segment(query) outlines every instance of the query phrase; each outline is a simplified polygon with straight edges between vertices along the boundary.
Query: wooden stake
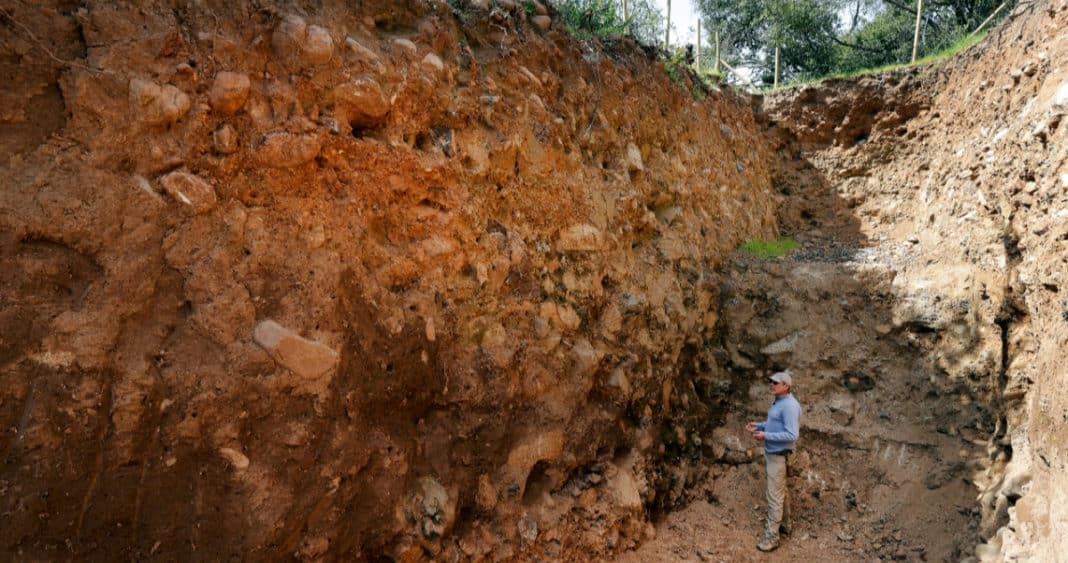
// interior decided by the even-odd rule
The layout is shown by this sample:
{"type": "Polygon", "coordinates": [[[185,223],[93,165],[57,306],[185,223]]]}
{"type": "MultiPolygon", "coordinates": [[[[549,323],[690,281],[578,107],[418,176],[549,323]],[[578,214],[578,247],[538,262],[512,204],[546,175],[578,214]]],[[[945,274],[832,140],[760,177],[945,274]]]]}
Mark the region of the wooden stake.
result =
{"type": "Polygon", "coordinates": [[[702,26],[699,18],[697,28],[697,37],[696,68],[699,74],[701,68],[701,28],[702,26]]]}
{"type": "Polygon", "coordinates": [[[671,8],[671,0],[667,0],[666,4],[667,12],[666,24],[665,37],[665,49],[670,53],[670,30],[671,8]]]}
{"type": "Polygon", "coordinates": [[[779,46],[776,46],[775,51],[774,66],[773,89],[778,87],[778,83],[780,64],[780,50],[779,46]]]}
{"type": "Polygon", "coordinates": [[[734,69],[725,61],[720,61],[725,68],[730,72],[734,73],[738,78],[746,84],[753,90],[759,90],[754,84],[739,73],[734,69]]]}
{"type": "Polygon", "coordinates": [[[625,30],[628,26],[629,28],[629,23],[628,4],[627,0],[622,0],[622,10],[625,30]]]}
{"type": "Polygon", "coordinates": [[[920,34],[920,29],[922,17],[923,0],[917,0],[917,13],[915,25],[913,50],[911,62],[915,63],[917,59],[918,49],[918,45],[920,34]]]}
{"type": "Polygon", "coordinates": [[[972,32],[969,35],[969,37],[974,35],[978,33],[994,18],[995,18],[1000,11],[1006,7],[1009,2],[1006,0],[985,20],[972,32]]]}
{"type": "Polygon", "coordinates": [[[715,62],[714,71],[718,74],[720,70],[720,35],[717,30],[715,33],[715,62]]]}

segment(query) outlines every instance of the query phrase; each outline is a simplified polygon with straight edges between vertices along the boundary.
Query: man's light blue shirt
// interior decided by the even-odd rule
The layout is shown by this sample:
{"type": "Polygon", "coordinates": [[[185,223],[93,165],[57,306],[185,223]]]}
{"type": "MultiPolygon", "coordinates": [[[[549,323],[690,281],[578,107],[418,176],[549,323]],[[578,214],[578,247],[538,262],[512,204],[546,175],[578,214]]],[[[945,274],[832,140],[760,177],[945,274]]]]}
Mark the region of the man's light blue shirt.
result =
{"type": "Polygon", "coordinates": [[[765,432],[765,452],[770,453],[780,453],[786,451],[793,451],[799,435],[801,410],[800,404],[792,394],[788,394],[776,397],[768,412],[767,421],[757,424],[757,430],[765,432]]]}

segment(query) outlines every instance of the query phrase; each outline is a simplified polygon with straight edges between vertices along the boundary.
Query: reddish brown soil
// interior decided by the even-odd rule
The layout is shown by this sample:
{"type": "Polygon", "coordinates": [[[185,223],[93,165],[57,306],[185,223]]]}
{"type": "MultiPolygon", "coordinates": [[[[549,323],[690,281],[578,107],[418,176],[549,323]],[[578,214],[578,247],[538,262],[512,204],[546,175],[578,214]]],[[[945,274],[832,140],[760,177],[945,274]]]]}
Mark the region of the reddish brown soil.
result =
{"type": "Polygon", "coordinates": [[[15,1],[0,17],[0,242],[0,554],[11,560],[724,560],[1054,560],[1064,553],[1066,400],[1060,351],[1066,336],[1063,285],[1068,147],[1061,118],[1068,110],[1068,4],[1061,0],[1021,4],[989,38],[946,63],[785,91],[763,100],[678,77],[629,39],[577,39],[541,3],[360,2],[134,5],[15,1]],[[799,525],[780,551],[766,558],[752,550],[760,529],[762,477],[757,448],[740,429],[767,407],[761,377],[789,365],[805,410],[804,439],[792,479],[799,525]],[[742,240],[782,236],[798,239],[801,250],[778,260],[731,253],[742,240]],[[852,372],[871,386],[843,385],[852,372]]]}

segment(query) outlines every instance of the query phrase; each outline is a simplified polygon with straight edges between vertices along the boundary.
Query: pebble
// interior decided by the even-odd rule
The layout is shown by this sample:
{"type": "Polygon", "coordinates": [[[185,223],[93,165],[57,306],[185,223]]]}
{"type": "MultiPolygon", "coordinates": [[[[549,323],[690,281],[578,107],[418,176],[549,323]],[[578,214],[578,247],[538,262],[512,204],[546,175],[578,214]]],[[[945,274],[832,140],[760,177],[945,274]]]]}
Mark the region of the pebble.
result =
{"type": "Polygon", "coordinates": [[[382,125],[385,121],[387,115],[391,108],[390,103],[379,83],[371,78],[364,77],[336,86],[333,91],[335,109],[338,119],[351,126],[364,128],[382,125]]]}
{"type": "Polygon", "coordinates": [[[623,164],[628,172],[643,171],[644,167],[641,151],[634,143],[628,143],[623,164]]]}
{"type": "Polygon", "coordinates": [[[326,29],[312,24],[308,29],[307,35],[303,47],[303,56],[305,62],[311,65],[320,65],[325,64],[332,59],[334,49],[333,40],[326,29]]]}
{"type": "Polygon", "coordinates": [[[330,376],[337,367],[339,356],[337,352],[321,343],[303,338],[293,331],[272,320],[265,320],[258,324],[253,333],[253,340],[261,347],[279,364],[305,379],[315,379],[325,376],[330,376]]]}
{"type": "Polygon", "coordinates": [[[583,252],[596,251],[601,249],[603,245],[603,236],[600,230],[593,226],[588,224],[577,224],[560,231],[556,244],[557,251],[564,252],[583,252]]]}
{"type": "Polygon", "coordinates": [[[423,59],[421,63],[424,69],[434,72],[441,73],[444,69],[444,63],[435,53],[428,53],[423,59]]]}
{"type": "Polygon", "coordinates": [[[217,202],[216,194],[213,188],[208,182],[197,176],[186,172],[176,171],[161,178],[160,182],[167,194],[175,200],[187,206],[196,213],[203,213],[214,208],[217,202]]]}
{"type": "Polygon", "coordinates": [[[152,125],[168,125],[176,122],[188,112],[191,107],[191,101],[188,95],[171,85],[161,85],[134,77],[129,84],[129,103],[131,110],[140,121],[152,125]]]}
{"type": "Polygon", "coordinates": [[[213,132],[213,146],[215,151],[220,154],[227,155],[234,153],[238,150],[238,143],[236,131],[230,124],[224,124],[213,132]]]}
{"type": "Polygon", "coordinates": [[[217,74],[214,80],[213,85],[209,93],[209,103],[215,111],[226,114],[234,113],[242,108],[248,96],[251,84],[248,76],[240,73],[224,71],[217,74]]]}
{"type": "Polygon", "coordinates": [[[302,17],[294,15],[287,15],[278,25],[272,35],[271,44],[277,55],[288,61],[311,66],[326,64],[332,57],[334,48],[332,39],[327,30],[317,25],[308,25],[302,17]]]}
{"type": "Polygon", "coordinates": [[[550,17],[546,15],[536,15],[531,20],[535,27],[540,31],[544,32],[550,29],[552,21],[550,17]]]}
{"type": "Polygon", "coordinates": [[[393,39],[393,46],[409,56],[416,56],[418,49],[414,42],[410,40],[402,38],[393,39]]]}
{"type": "Polygon", "coordinates": [[[528,514],[524,514],[517,524],[518,530],[525,543],[532,543],[537,539],[538,533],[538,528],[537,523],[532,516],[528,514]]]}
{"type": "Polygon", "coordinates": [[[237,471],[242,471],[248,468],[250,461],[248,457],[239,451],[231,448],[224,448],[220,448],[219,452],[237,471]]]}
{"type": "Polygon", "coordinates": [[[357,60],[370,63],[374,63],[379,61],[378,55],[351,37],[347,37],[345,41],[345,46],[349,53],[357,60]]]}
{"type": "Polygon", "coordinates": [[[1055,93],[1051,102],[1051,112],[1058,115],[1068,113],[1068,80],[1059,86],[1055,93]]]}
{"type": "Polygon", "coordinates": [[[257,152],[257,158],[261,165],[278,168],[285,168],[297,166],[311,161],[318,155],[321,148],[321,144],[318,138],[312,135],[302,135],[285,132],[277,132],[266,135],[257,152]]]}

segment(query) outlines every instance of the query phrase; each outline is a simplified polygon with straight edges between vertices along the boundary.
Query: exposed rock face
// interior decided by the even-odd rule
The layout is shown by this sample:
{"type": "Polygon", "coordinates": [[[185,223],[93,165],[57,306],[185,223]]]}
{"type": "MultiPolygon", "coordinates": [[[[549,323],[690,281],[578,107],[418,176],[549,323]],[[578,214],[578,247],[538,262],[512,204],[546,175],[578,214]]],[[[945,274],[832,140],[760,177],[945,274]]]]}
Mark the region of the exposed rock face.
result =
{"type": "Polygon", "coordinates": [[[807,448],[797,456],[798,507],[835,547],[808,556],[961,559],[979,541],[979,557],[1056,560],[1065,545],[1063,340],[1068,307],[1060,297],[1068,187],[1063,30],[1068,26],[1065,2],[1027,4],[997,33],[1009,50],[981,46],[944,67],[840,81],[771,96],[757,117],[748,97],[670,78],[641,49],[623,39],[606,49],[570,38],[542,3],[321,2],[297,15],[291,3],[237,2],[167,8],[91,3],[72,15],[65,5],[20,2],[8,11],[49,49],[43,51],[16,26],[0,26],[1,69],[11,76],[0,121],[0,386],[2,551],[30,560],[166,558],[447,561],[609,558],[657,536],[648,516],[697,497],[739,506],[749,522],[752,502],[736,491],[758,491],[760,451],[741,428],[767,405],[761,378],[773,369],[794,366],[806,409],[807,448]],[[727,259],[744,239],[773,239],[781,233],[797,236],[803,248],[787,260],[727,259]]]}
{"type": "Polygon", "coordinates": [[[447,3],[326,2],[298,15],[290,3],[228,3],[171,8],[91,4],[73,15],[64,7],[21,2],[8,9],[53,51],[78,64],[62,66],[10,26],[0,26],[7,71],[35,77],[7,82],[5,116],[32,115],[41,83],[60,121],[4,146],[0,196],[0,423],[4,431],[0,549],[28,559],[51,559],[60,551],[78,559],[171,558],[258,558],[449,560],[464,558],[600,557],[632,547],[646,535],[647,510],[675,506],[703,474],[692,442],[675,443],[722,417],[727,374],[703,374],[719,391],[698,395],[694,363],[712,363],[701,343],[714,336],[717,264],[742,240],[776,233],[768,160],[747,98],[672,80],[636,45],[624,42],[607,51],[581,44],[516,3],[456,14],[447,3]]]}
{"type": "MultiPolygon", "coordinates": [[[[836,197],[792,199],[780,215],[781,225],[796,233],[820,225],[815,239],[825,241],[848,229],[864,232],[867,243],[893,249],[908,260],[897,264],[886,296],[893,309],[877,328],[884,339],[902,330],[929,373],[937,395],[957,396],[957,405],[940,410],[954,412],[958,419],[943,431],[961,436],[966,451],[973,443],[984,447],[963,458],[957,471],[970,474],[981,509],[974,525],[979,560],[1055,560],[1068,550],[1063,531],[1065,486],[1064,419],[1068,397],[1059,383],[1066,376],[1060,343],[1068,332],[1059,288],[1065,275],[1062,226],[1068,204],[1065,194],[1068,148],[1060,100],[1068,78],[1054,62],[1068,56],[1063,30],[1068,26],[1068,4],[1050,1],[1034,7],[1021,6],[992,37],[941,68],[887,74],[850,83],[831,83],[769,98],[769,114],[780,149],[787,152],[791,141],[803,146],[820,176],[836,197]],[[852,215],[854,224],[833,226],[827,218],[835,213],[852,215]]],[[[814,195],[822,190],[796,188],[804,169],[787,165],[778,174],[777,184],[814,195]]],[[[928,486],[939,487],[948,480],[937,470],[928,486]]]]}

